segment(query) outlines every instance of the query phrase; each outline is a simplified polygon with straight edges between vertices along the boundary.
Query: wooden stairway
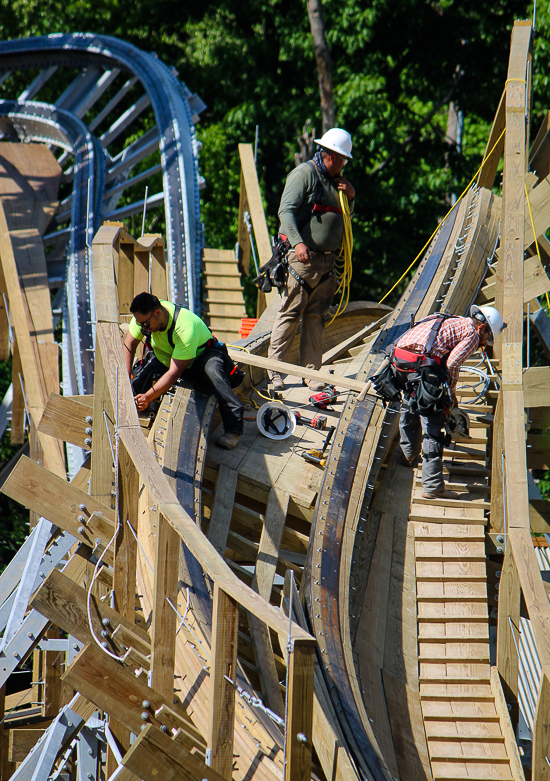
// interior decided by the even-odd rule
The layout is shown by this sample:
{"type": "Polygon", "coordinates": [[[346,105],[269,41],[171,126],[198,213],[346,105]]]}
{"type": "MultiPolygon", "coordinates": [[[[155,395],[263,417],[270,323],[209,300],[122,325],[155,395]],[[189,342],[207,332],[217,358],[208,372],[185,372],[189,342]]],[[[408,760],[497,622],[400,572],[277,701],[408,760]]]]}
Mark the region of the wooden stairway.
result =
{"type": "Polygon", "coordinates": [[[523,777],[517,747],[508,734],[511,729],[496,669],[491,669],[490,658],[486,573],[485,532],[489,472],[486,468],[486,428],[483,419],[491,408],[480,406],[478,418],[471,417],[473,439],[465,446],[459,443],[444,451],[446,487],[460,493],[457,500],[430,500],[421,498],[420,468],[416,476],[410,519],[413,523],[415,539],[419,680],[421,705],[433,777],[434,781],[488,779],[505,779],[512,781],[523,777]]]}
{"type": "Polygon", "coordinates": [[[239,331],[242,318],[246,317],[246,312],[241,281],[241,277],[234,251],[205,248],[203,252],[203,289],[204,293],[202,317],[209,327],[222,342],[229,343],[240,339],[239,331]]]}

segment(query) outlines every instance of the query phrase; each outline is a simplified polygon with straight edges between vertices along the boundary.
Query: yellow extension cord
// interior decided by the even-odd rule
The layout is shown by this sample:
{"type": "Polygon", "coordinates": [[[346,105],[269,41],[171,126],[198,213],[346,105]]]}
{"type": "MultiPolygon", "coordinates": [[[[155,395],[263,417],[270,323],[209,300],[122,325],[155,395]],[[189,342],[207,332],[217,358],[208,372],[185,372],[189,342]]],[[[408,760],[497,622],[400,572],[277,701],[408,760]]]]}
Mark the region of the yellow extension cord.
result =
{"type": "Polygon", "coordinates": [[[351,279],[352,277],[352,261],[353,239],[348,199],[340,189],[339,196],[343,216],[344,228],[341,248],[335,264],[337,279],[339,283],[335,295],[341,290],[340,300],[337,306],[336,312],[327,325],[331,324],[335,318],[342,314],[345,310],[349,301],[351,279]]]}

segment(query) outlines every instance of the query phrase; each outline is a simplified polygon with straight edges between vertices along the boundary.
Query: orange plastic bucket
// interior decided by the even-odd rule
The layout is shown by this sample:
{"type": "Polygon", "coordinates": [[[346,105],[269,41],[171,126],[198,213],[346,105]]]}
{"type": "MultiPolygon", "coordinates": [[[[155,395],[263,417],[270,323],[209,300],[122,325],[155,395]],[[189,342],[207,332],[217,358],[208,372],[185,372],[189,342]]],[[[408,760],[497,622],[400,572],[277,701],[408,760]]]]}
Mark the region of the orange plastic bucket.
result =
{"type": "Polygon", "coordinates": [[[258,321],[258,318],[241,318],[241,327],[239,333],[242,339],[246,338],[250,333],[258,321]]]}

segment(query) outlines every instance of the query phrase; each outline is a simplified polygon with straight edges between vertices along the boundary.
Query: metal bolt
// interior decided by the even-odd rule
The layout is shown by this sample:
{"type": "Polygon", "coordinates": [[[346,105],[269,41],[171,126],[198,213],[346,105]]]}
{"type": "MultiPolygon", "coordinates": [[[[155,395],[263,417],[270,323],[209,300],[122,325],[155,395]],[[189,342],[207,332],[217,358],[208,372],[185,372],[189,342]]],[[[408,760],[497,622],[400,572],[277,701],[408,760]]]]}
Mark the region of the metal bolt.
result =
{"type": "Polygon", "coordinates": [[[29,639],[33,639],[34,637],[34,635],[30,632],[28,632],[27,635],[29,639]]]}
{"type": "Polygon", "coordinates": [[[85,443],[88,446],[92,444],[92,440],[88,437],[84,439],[85,443]]]}
{"type": "Polygon", "coordinates": [[[101,622],[104,627],[108,627],[110,624],[110,620],[108,617],[104,617],[101,622]]]}
{"type": "Polygon", "coordinates": [[[503,535],[498,534],[496,538],[497,542],[502,543],[504,542],[504,538],[503,535]]]}
{"type": "Polygon", "coordinates": [[[151,707],[151,702],[145,699],[146,700],[143,700],[142,705],[143,708],[147,709],[151,707]]]}
{"type": "Polygon", "coordinates": [[[160,728],[161,732],[168,733],[171,731],[167,725],[161,725],[160,728]]]}
{"type": "Polygon", "coordinates": [[[87,424],[88,423],[91,424],[93,419],[92,416],[86,416],[85,420],[87,424]]]}
{"type": "Polygon", "coordinates": [[[79,528],[78,526],[78,533],[80,534],[84,534],[86,530],[84,526],[80,526],[79,528]]]}
{"type": "Polygon", "coordinates": [[[87,427],[85,430],[85,433],[91,435],[92,433],[92,429],[91,427],[87,427]]]}
{"type": "Polygon", "coordinates": [[[499,570],[497,571],[496,572],[496,577],[498,580],[501,576],[501,571],[499,570]]]}
{"type": "Polygon", "coordinates": [[[77,644],[73,644],[73,650],[78,651],[80,650],[80,648],[77,644]]]}
{"type": "Polygon", "coordinates": [[[79,509],[82,511],[86,511],[86,505],[83,503],[79,505],[79,509]]]}
{"type": "Polygon", "coordinates": [[[86,520],[85,516],[81,515],[79,516],[78,517],[78,522],[81,523],[85,523],[86,521],[86,520]]]}
{"type": "Polygon", "coordinates": [[[503,554],[503,548],[501,547],[497,547],[497,553],[499,554],[503,554]]]}
{"type": "Polygon", "coordinates": [[[145,711],[144,710],[141,714],[141,719],[144,721],[148,721],[149,719],[149,714],[145,711]]]}
{"type": "Polygon", "coordinates": [[[97,547],[101,542],[101,538],[95,538],[94,542],[97,547]]]}
{"type": "Polygon", "coordinates": [[[307,743],[307,738],[305,734],[301,732],[297,734],[297,741],[301,743],[307,743]]]}
{"type": "Polygon", "coordinates": [[[109,638],[110,636],[110,634],[108,630],[107,629],[103,629],[101,632],[101,636],[105,638],[109,638]]]}

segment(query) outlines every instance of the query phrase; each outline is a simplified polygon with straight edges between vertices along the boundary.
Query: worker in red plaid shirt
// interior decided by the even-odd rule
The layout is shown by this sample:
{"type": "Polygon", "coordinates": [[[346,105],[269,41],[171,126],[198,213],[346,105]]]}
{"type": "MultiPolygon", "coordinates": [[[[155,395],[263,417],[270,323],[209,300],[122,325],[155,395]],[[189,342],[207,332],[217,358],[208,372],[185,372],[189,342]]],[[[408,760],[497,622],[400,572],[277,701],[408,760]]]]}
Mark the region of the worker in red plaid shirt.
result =
{"type": "MultiPolygon", "coordinates": [[[[494,339],[505,327],[500,314],[494,307],[483,307],[471,306],[470,317],[449,317],[441,323],[431,349],[426,355],[426,347],[434,325],[434,319],[424,320],[405,333],[395,345],[396,354],[405,358],[409,352],[411,362],[416,356],[425,355],[447,370],[449,388],[453,405],[458,407],[456,389],[460,366],[480,347],[493,344],[494,339]]],[[[424,498],[457,498],[457,493],[445,489],[443,477],[443,442],[444,410],[437,410],[427,417],[411,410],[411,393],[405,392],[401,410],[400,424],[401,446],[404,464],[412,466],[420,452],[422,445],[422,482],[424,498]]],[[[408,375],[408,380],[413,382],[419,375],[412,372],[408,375]]]]}

